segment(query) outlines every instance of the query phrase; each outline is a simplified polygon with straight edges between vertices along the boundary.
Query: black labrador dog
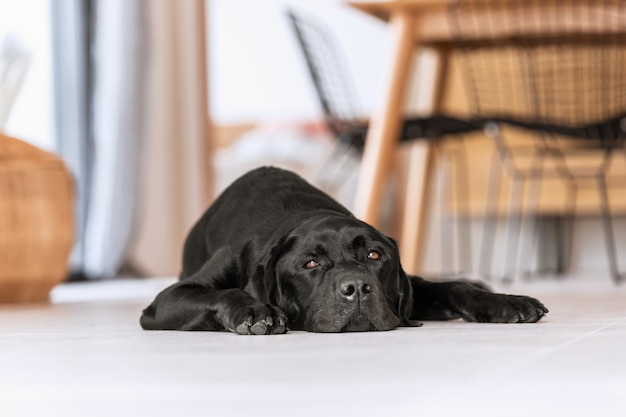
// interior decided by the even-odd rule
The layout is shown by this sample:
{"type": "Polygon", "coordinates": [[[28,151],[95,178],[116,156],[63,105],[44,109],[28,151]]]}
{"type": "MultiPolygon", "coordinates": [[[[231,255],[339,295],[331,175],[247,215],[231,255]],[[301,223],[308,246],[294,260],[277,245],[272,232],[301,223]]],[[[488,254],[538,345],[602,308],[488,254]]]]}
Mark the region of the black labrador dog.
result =
{"type": "Polygon", "coordinates": [[[417,276],[407,276],[402,268],[395,242],[371,226],[357,219],[343,206],[293,173],[276,168],[266,167],[251,171],[233,183],[205,213],[192,229],[185,243],[182,273],[178,282],[163,290],[143,312],[140,322],[145,330],[226,330],[242,334],[281,334],[293,329],[321,332],[388,330],[401,326],[420,326],[419,320],[444,320],[462,318],[468,321],[517,323],[538,322],[548,311],[538,300],[528,297],[492,293],[481,286],[466,282],[429,282],[417,276]]]}

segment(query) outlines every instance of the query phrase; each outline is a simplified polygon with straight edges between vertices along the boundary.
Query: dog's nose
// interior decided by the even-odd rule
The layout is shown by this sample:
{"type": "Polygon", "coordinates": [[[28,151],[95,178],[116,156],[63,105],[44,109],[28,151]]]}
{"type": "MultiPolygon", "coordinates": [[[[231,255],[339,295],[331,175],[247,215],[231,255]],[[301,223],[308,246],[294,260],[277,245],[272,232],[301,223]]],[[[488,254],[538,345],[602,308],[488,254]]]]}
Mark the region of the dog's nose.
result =
{"type": "Polygon", "coordinates": [[[366,297],[373,292],[373,287],[370,281],[364,278],[359,278],[349,277],[341,280],[338,287],[338,292],[341,297],[349,301],[353,301],[359,298],[362,299],[366,297]]]}

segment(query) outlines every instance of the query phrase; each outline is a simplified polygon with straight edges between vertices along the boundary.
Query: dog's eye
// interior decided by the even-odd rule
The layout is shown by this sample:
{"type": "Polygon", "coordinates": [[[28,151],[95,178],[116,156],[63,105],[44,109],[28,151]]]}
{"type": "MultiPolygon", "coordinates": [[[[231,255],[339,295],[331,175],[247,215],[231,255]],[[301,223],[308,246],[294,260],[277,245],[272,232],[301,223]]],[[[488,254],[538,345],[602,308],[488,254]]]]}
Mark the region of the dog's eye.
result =
{"type": "Polygon", "coordinates": [[[381,256],[381,255],[379,252],[372,250],[368,252],[368,259],[373,260],[380,260],[381,256]]]}
{"type": "Polygon", "coordinates": [[[314,260],[310,260],[305,264],[305,268],[310,269],[314,268],[318,266],[319,266],[319,264],[318,262],[314,260]]]}

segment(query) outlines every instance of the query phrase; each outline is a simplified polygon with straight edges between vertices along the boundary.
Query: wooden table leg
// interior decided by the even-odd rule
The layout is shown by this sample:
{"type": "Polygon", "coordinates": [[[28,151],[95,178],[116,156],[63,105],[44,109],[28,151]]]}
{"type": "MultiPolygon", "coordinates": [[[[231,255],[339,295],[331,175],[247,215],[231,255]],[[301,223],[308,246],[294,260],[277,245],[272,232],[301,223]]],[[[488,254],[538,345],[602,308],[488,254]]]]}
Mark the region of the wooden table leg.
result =
{"type": "MultiPolygon", "coordinates": [[[[422,268],[423,246],[427,231],[428,210],[429,206],[428,199],[433,168],[436,155],[436,142],[418,141],[410,145],[409,156],[409,167],[407,175],[404,206],[399,247],[403,268],[407,273],[418,274],[422,268]]],[[[448,67],[448,50],[436,50],[436,68],[434,72],[433,86],[428,110],[433,113],[441,110],[448,67]]]]}
{"type": "Polygon", "coordinates": [[[415,18],[409,13],[398,11],[391,18],[390,23],[392,32],[391,41],[393,46],[390,71],[386,78],[387,82],[381,107],[372,115],[366,141],[357,189],[354,214],[362,220],[376,227],[380,224],[380,205],[382,198],[383,188],[388,177],[389,167],[395,156],[405,95],[408,88],[408,77],[412,62],[414,46],[418,41],[415,36],[416,30],[415,18]]]}
{"type": "Polygon", "coordinates": [[[409,168],[407,174],[405,198],[401,228],[401,235],[399,245],[400,257],[403,268],[408,274],[419,274],[422,258],[421,253],[423,247],[422,243],[427,230],[426,226],[428,206],[428,197],[430,190],[430,183],[434,157],[436,153],[431,143],[424,141],[419,141],[411,145],[409,152],[409,168]]]}

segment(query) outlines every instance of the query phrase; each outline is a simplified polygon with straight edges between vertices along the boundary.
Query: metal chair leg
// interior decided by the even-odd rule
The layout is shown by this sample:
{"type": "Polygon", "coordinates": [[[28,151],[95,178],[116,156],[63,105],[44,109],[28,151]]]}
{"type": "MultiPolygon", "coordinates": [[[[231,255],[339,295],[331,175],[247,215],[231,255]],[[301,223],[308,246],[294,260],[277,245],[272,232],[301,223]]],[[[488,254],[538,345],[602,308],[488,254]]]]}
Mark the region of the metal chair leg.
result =
{"type": "Polygon", "coordinates": [[[441,263],[441,273],[442,277],[448,277],[454,275],[455,253],[452,235],[454,233],[454,229],[446,214],[446,208],[451,206],[450,198],[451,194],[448,186],[449,182],[448,176],[451,166],[448,154],[443,153],[438,159],[439,163],[439,183],[438,188],[439,200],[442,206],[440,211],[441,249],[440,261],[441,263]]]}
{"type": "Polygon", "coordinates": [[[507,215],[506,238],[505,257],[505,261],[503,281],[509,283],[514,280],[517,267],[517,254],[520,237],[521,211],[521,203],[523,199],[524,183],[524,178],[511,178],[511,189],[509,195],[509,207],[507,215]]]}
{"type": "Polygon", "coordinates": [[[465,149],[454,153],[454,172],[456,179],[455,183],[457,186],[455,194],[455,223],[458,233],[457,246],[457,250],[459,265],[459,272],[464,272],[471,273],[472,269],[471,236],[471,225],[469,211],[464,215],[461,213],[464,206],[467,211],[468,209],[470,183],[468,175],[468,166],[465,149]]]}
{"type": "Polygon", "coordinates": [[[566,246],[559,254],[561,258],[559,261],[561,265],[567,265],[567,268],[564,266],[561,272],[566,273],[568,272],[571,265],[574,238],[575,234],[575,221],[574,221],[577,209],[578,186],[572,182],[569,186],[567,192],[567,199],[566,203],[569,208],[565,211],[572,214],[568,220],[567,231],[564,231],[568,234],[560,240],[566,244],[566,246]]]}
{"type": "Polygon", "coordinates": [[[531,237],[528,241],[526,245],[521,245],[520,256],[523,263],[527,259],[530,264],[524,275],[528,277],[532,275],[532,262],[535,252],[535,248],[537,228],[537,216],[541,191],[543,182],[543,158],[539,155],[535,155],[533,162],[533,167],[531,168],[532,176],[528,179],[529,183],[528,188],[529,190],[527,200],[526,208],[521,215],[521,230],[530,230],[531,237]],[[538,172],[538,176],[533,175],[538,172]]]}
{"type": "Polygon", "coordinates": [[[447,278],[457,276],[466,275],[472,272],[471,265],[471,232],[469,228],[469,221],[464,220],[460,212],[461,206],[466,204],[469,199],[468,190],[470,185],[467,176],[468,169],[464,151],[453,151],[442,154],[438,159],[440,164],[439,169],[438,197],[443,207],[453,207],[450,217],[445,215],[445,210],[441,210],[440,228],[441,232],[441,266],[442,276],[447,278]]]}
{"type": "Polygon", "coordinates": [[[620,274],[617,260],[615,240],[612,218],[609,205],[606,179],[604,175],[601,175],[597,177],[598,188],[600,196],[600,205],[604,229],[605,239],[609,264],[610,272],[615,283],[618,284],[622,282],[626,278],[626,274],[620,274]]]}
{"type": "Polygon", "coordinates": [[[313,175],[313,183],[329,194],[332,194],[337,191],[336,180],[347,161],[352,150],[349,145],[336,140],[327,154],[319,165],[319,167],[313,175]]]}
{"type": "Polygon", "coordinates": [[[492,276],[492,257],[496,228],[499,221],[499,196],[501,185],[501,172],[499,162],[500,160],[498,154],[494,151],[489,170],[489,176],[484,216],[484,221],[481,239],[481,244],[479,264],[479,274],[489,280],[492,276]]]}

